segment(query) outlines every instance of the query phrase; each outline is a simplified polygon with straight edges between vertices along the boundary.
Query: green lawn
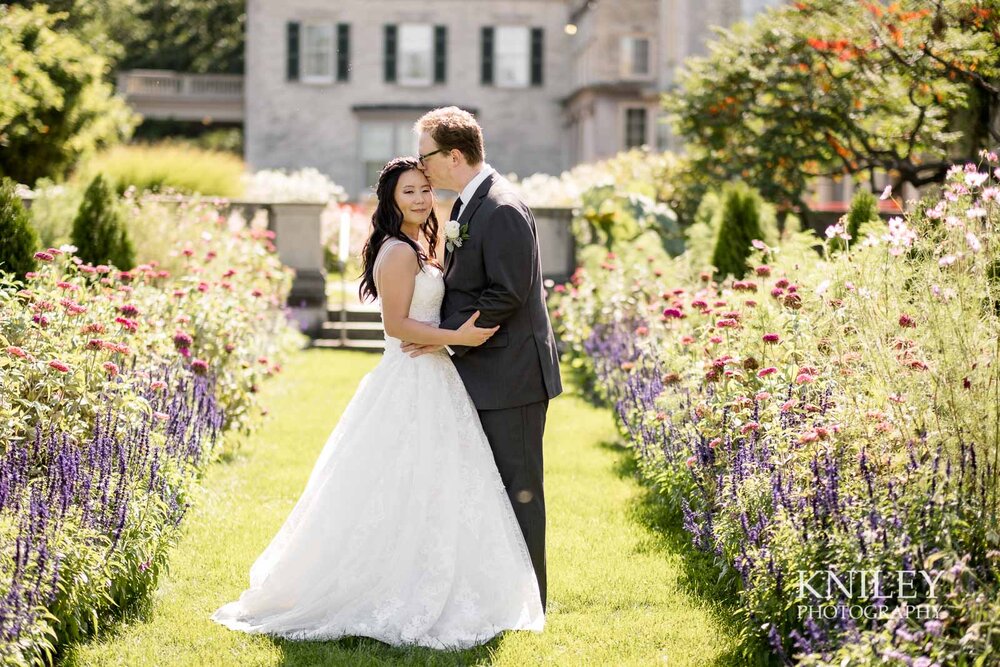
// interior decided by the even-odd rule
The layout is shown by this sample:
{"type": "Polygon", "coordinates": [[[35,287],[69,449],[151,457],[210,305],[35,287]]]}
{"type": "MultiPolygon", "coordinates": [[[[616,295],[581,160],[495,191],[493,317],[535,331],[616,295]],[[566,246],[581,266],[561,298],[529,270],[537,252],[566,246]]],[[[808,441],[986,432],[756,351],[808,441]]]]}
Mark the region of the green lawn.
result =
{"type": "Polygon", "coordinates": [[[264,399],[272,411],[268,423],[233,457],[208,468],[197,501],[185,520],[184,536],[172,555],[172,571],[163,578],[150,606],[100,640],[69,648],[64,664],[145,667],[204,665],[619,665],[739,665],[731,623],[706,590],[677,523],[632,476],[631,455],[620,447],[610,411],[593,407],[569,392],[550,404],[545,448],[548,513],[549,608],[545,633],[509,633],[480,648],[458,653],[442,653],[427,649],[395,649],[371,640],[354,638],[335,642],[293,642],[231,631],[209,620],[210,613],[222,603],[235,599],[247,583],[248,568],[283,521],[304,485],[315,457],[362,376],[378,362],[374,354],[314,350],[296,354],[278,377],[264,386],[264,399]]]}

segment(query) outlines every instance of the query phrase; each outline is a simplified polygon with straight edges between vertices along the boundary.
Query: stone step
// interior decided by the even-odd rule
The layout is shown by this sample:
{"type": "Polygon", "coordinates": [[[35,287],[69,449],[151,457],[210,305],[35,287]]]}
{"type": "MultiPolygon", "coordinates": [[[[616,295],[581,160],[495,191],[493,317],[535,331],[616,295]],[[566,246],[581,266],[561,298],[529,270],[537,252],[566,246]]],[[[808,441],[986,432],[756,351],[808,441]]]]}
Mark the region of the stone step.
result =
{"type": "Polygon", "coordinates": [[[381,322],[348,321],[344,323],[338,320],[323,322],[319,337],[325,339],[341,338],[341,332],[345,332],[347,338],[353,340],[382,340],[384,335],[384,330],[381,322]]]}
{"type": "Polygon", "coordinates": [[[312,347],[324,349],[345,349],[363,351],[380,352],[384,350],[384,340],[348,340],[344,344],[338,339],[323,339],[321,338],[312,340],[312,347]]]}
{"type": "MultiPolygon", "coordinates": [[[[381,322],[381,315],[377,307],[372,305],[349,305],[346,309],[346,318],[348,322],[381,322]]],[[[339,322],[341,318],[341,309],[338,307],[328,308],[327,317],[328,321],[335,322],[339,322]]]]}

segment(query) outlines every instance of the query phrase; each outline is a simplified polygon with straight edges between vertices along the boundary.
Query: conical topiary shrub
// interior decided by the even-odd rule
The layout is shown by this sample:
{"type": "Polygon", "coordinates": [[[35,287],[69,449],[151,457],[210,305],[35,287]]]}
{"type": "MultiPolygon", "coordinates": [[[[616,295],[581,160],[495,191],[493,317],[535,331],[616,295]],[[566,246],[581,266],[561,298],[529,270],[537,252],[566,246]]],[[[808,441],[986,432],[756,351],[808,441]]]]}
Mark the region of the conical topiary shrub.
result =
{"type": "Polygon", "coordinates": [[[875,195],[866,190],[861,190],[856,193],[852,199],[851,203],[847,216],[847,231],[851,238],[851,245],[855,244],[859,239],[860,228],[864,223],[879,220],[877,201],[875,195]]]}
{"type": "Polygon", "coordinates": [[[752,241],[756,239],[763,240],[764,234],[761,226],[760,215],[762,202],[758,193],[742,182],[728,184],[723,188],[721,217],[712,258],[712,263],[720,280],[729,275],[742,279],[747,270],[747,259],[752,251],[752,241]]]}
{"type": "Polygon", "coordinates": [[[95,265],[109,263],[121,269],[131,268],[134,264],[134,250],[125,228],[120,210],[114,193],[101,175],[97,175],[88,187],[74,222],[72,234],[73,243],[77,248],[76,254],[82,259],[95,265]]]}
{"type": "Polygon", "coordinates": [[[14,273],[16,278],[23,280],[26,273],[35,269],[36,265],[34,254],[39,248],[38,235],[30,223],[29,215],[16,191],[16,184],[11,179],[3,178],[0,182],[0,242],[0,271],[14,273]]]}

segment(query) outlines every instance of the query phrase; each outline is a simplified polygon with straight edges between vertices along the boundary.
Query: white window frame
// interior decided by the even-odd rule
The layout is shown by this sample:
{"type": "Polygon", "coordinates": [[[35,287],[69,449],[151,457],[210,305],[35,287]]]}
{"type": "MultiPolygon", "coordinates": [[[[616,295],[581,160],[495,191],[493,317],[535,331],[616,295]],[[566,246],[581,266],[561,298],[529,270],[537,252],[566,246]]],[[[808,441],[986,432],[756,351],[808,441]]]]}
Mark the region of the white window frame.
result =
{"type": "Polygon", "coordinates": [[[654,66],[653,41],[649,35],[641,34],[623,35],[619,40],[620,58],[620,72],[623,78],[630,79],[648,79],[652,77],[654,66]],[[645,71],[637,71],[636,64],[636,47],[639,42],[646,42],[646,54],[645,71]]]}
{"type": "Polygon", "coordinates": [[[418,24],[411,23],[398,25],[396,64],[397,70],[397,84],[405,86],[431,86],[434,82],[435,55],[434,32],[434,26],[430,24],[418,24]],[[426,66],[426,74],[419,76],[410,76],[407,71],[407,60],[412,55],[424,59],[426,66]]]}
{"type": "Polygon", "coordinates": [[[504,25],[494,27],[494,51],[493,56],[494,86],[501,88],[528,88],[531,84],[531,31],[529,27],[518,25],[504,25]]]}
{"type": "MultiPolygon", "coordinates": [[[[337,41],[336,26],[332,23],[311,21],[313,22],[302,22],[299,59],[301,70],[300,80],[304,83],[311,84],[331,84],[335,81],[336,73],[336,59],[337,41]],[[310,73],[309,68],[311,62],[308,47],[312,45],[310,39],[311,31],[326,32],[328,37],[329,51],[326,58],[327,73],[310,73]]],[[[322,50],[318,54],[322,56],[322,50]]]]}

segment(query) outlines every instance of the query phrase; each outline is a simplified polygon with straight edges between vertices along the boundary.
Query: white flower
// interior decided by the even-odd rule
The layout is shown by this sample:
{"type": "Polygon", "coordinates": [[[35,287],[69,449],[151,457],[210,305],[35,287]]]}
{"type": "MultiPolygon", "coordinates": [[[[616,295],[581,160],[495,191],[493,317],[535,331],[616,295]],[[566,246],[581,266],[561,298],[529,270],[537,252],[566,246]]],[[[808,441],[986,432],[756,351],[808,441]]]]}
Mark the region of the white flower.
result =
{"type": "Polygon", "coordinates": [[[972,187],[977,187],[983,184],[988,177],[988,174],[980,172],[965,173],[965,184],[972,187]]]}
{"type": "Polygon", "coordinates": [[[967,242],[970,248],[973,252],[979,252],[982,248],[981,244],[979,240],[974,233],[970,232],[966,232],[966,238],[967,242]]]}
{"type": "Polygon", "coordinates": [[[77,252],[78,248],[71,244],[64,244],[59,247],[59,250],[65,253],[72,254],[77,252]]]}
{"type": "Polygon", "coordinates": [[[460,237],[460,223],[456,220],[450,220],[445,223],[444,229],[445,239],[453,241],[460,237]]]}
{"type": "Polygon", "coordinates": [[[891,185],[887,185],[884,189],[880,196],[880,200],[885,200],[890,197],[892,193],[892,189],[891,185]]]}
{"type": "Polygon", "coordinates": [[[966,216],[972,219],[986,217],[987,213],[986,209],[980,206],[971,208],[966,211],[966,216]]]}

